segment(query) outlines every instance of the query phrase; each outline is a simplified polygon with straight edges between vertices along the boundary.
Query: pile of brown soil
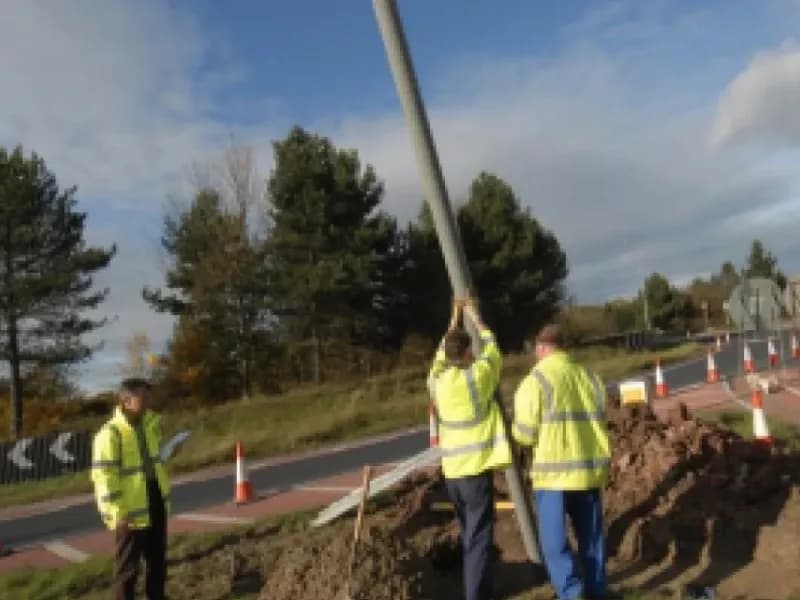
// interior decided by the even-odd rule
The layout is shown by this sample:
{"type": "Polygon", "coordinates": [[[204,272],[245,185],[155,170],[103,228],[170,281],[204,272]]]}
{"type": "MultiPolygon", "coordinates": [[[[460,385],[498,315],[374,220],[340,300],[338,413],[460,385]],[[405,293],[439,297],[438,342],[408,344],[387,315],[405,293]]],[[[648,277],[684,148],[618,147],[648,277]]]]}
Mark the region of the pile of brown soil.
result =
{"type": "MultiPolygon", "coordinates": [[[[758,583],[759,597],[784,597],[800,586],[800,475],[800,460],[779,450],[758,447],[723,428],[691,419],[680,406],[661,423],[647,410],[613,409],[608,423],[614,447],[611,475],[604,498],[613,581],[649,588],[696,583],[740,593],[766,573],[782,571],[782,578],[758,583]]],[[[350,592],[355,600],[456,599],[461,598],[461,557],[457,529],[452,512],[433,512],[430,503],[447,498],[439,472],[415,475],[399,485],[392,494],[373,503],[365,521],[365,533],[358,551],[350,592]]],[[[343,592],[352,537],[352,520],[346,520],[319,530],[304,531],[280,542],[264,565],[262,598],[273,600],[335,599],[343,592]]],[[[499,512],[495,538],[497,549],[496,591],[499,598],[508,598],[532,589],[530,598],[549,593],[537,571],[526,561],[513,512],[499,512]]],[[[498,474],[496,486],[500,497],[505,495],[503,476],[498,474]]]]}

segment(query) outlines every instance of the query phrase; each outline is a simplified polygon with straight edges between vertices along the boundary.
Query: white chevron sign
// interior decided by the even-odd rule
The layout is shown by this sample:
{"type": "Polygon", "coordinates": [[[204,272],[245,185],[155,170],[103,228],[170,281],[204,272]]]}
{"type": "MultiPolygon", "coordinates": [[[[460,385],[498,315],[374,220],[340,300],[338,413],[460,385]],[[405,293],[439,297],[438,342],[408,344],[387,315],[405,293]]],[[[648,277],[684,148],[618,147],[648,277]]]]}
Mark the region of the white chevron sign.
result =
{"type": "Polygon", "coordinates": [[[73,434],[69,432],[66,432],[59,435],[50,447],[49,452],[62,463],[73,462],[75,461],[75,457],[67,451],[65,447],[69,442],[73,434]]]}
{"type": "Polygon", "coordinates": [[[29,438],[25,438],[18,441],[8,453],[8,459],[21,469],[31,469],[34,467],[34,463],[26,456],[27,449],[33,440],[29,438]]]}

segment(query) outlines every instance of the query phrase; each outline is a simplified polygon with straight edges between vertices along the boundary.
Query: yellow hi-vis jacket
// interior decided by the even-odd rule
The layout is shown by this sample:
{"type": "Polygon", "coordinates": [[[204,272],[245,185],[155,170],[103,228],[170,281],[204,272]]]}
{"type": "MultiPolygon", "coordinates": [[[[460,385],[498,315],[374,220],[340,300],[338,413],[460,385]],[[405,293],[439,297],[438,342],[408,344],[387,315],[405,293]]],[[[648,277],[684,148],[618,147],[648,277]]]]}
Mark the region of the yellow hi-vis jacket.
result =
{"type": "MultiPolygon", "coordinates": [[[[147,483],[136,431],[127,420],[118,406],[111,419],[107,421],[94,437],[91,468],[91,477],[100,514],[107,528],[115,530],[122,520],[127,520],[133,529],[148,528],[150,524],[147,483]]],[[[170,486],[166,472],[159,455],[161,440],[160,415],[146,410],[141,417],[147,447],[165,504],[166,510],[169,514],[170,486]]]]}
{"type": "Polygon", "coordinates": [[[534,451],[531,474],[533,488],[556,490],[586,490],[602,487],[607,480],[611,453],[606,423],[606,392],[600,378],[576,362],[563,352],[555,352],[539,362],[520,384],[515,395],[515,408],[513,435],[520,444],[533,447],[534,451]]]}
{"type": "Polygon", "coordinates": [[[445,477],[451,479],[476,475],[488,470],[507,466],[511,461],[510,446],[506,438],[498,406],[493,400],[493,395],[499,382],[502,358],[492,332],[487,329],[480,332],[480,338],[484,344],[481,354],[468,369],[448,364],[442,344],[438,349],[428,377],[428,387],[433,399],[439,424],[439,444],[442,455],[442,468],[445,477]]]}

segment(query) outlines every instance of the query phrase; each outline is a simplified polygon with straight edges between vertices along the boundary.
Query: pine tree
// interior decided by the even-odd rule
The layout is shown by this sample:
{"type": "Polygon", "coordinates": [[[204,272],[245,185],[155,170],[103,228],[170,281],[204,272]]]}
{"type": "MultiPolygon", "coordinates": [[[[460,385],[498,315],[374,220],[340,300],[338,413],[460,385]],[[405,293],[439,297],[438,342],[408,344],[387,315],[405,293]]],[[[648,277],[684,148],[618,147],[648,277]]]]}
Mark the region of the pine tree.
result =
{"type": "Polygon", "coordinates": [[[3,326],[0,341],[0,356],[10,364],[11,435],[16,438],[21,434],[23,422],[23,395],[21,371],[24,362],[55,365],[75,363],[88,358],[94,350],[80,341],[83,335],[103,325],[106,319],[93,320],[85,316],[85,310],[96,308],[107,297],[108,289],[94,290],[92,274],[107,267],[117,248],[87,247],[84,240],[85,213],[77,211],[76,188],[61,190],[55,177],[36,153],[27,158],[20,147],[9,153],[0,148],[0,317],[3,326]]]}
{"type": "MultiPolygon", "coordinates": [[[[203,395],[216,399],[225,399],[238,392],[248,396],[252,393],[254,364],[259,351],[269,337],[271,328],[269,281],[263,241],[249,237],[243,212],[237,208],[232,213],[223,208],[220,194],[215,189],[205,189],[198,192],[189,208],[177,215],[165,217],[162,246],[172,261],[165,275],[165,286],[169,291],[144,289],[143,297],[156,310],[170,313],[179,317],[175,332],[184,339],[204,340],[206,354],[190,352],[183,355],[201,361],[206,386],[195,381],[191,387],[193,392],[204,390],[203,395]]],[[[173,368],[193,370],[198,364],[172,364],[173,368]]]]}
{"type": "Polygon", "coordinates": [[[402,263],[402,246],[398,240],[396,223],[378,210],[384,189],[371,167],[362,168],[356,152],[338,149],[326,138],[294,127],[285,139],[274,144],[275,165],[268,182],[269,219],[271,223],[268,244],[276,294],[281,300],[279,311],[294,353],[301,352],[310,358],[310,378],[315,381],[321,380],[322,358],[326,345],[336,343],[337,350],[328,356],[339,356],[355,347],[372,346],[388,332],[386,317],[402,299],[389,284],[395,266],[402,263]]]}
{"type": "Polygon", "coordinates": [[[745,276],[749,278],[764,278],[774,280],[782,290],[786,287],[787,281],[786,277],[778,267],[778,263],[777,259],[770,251],[766,249],[761,241],[756,239],[752,243],[750,253],[745,271],[745,276]]]}
{"type": "MultiPolygon", "coordinates": [[[[472,183],[468,200],[458,211],[458,222],[474,284],[480,297],[481,311],[505,348],[519,351],[527,337],[556,315],[564,295],[563,282],[567,274],[566,256],[554,234],[543,228],[527,209],[522,209],[510,186],[498,177],[482,172],[472,183]]],[[[411,260],[414,272],[408,278],[412,290],[411,312],[420,319],[411,325],[415,331],[437,337],[447,320],[452,293],[429,211],[424,208],[418,221],[409,232],[411,260]]]]}

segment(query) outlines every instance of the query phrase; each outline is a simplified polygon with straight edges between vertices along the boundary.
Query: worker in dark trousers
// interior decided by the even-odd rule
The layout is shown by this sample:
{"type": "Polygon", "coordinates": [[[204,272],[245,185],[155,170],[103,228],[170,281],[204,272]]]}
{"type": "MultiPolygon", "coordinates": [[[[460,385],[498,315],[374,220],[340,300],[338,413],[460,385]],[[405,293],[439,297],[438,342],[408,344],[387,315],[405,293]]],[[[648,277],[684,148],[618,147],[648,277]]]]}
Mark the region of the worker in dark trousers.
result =
{"type": "Polygon", "coordinates": [[[536,365],[520,384],[516,392],[513,431],[515,439],[523,446],[532,447],[531,479],[535,495],[541,547],[551,582],[560,600],[575,600],[579,598],[603,600],[609,597],[606,582],[606,558],[601,491],[608,478],[610,455],[610,444],[606,424],[606,396],[605,387],[599,377],[578,363],[564,351],[561,330],[557,325],[549,325],[541,330],[536,339],[536,365]],[[577,538],[580,569],[570,547],[567,536],[567,516],[571,522],[577,538]]]}
{"type": "Polygon", "coordinates": [[[118,403],[113,415],[94,437],[91,469],[97,503],[103,521],[114,534],[116,541],[115,566],[112,598],[119,600],[133,600],[140,563],[143,556],[147,567],[145,586],[147,598],[151,600],[165,599],[167,524],[170,488],[168,478],[159,453],[161,442],[160,416],[148,409],[151,396],[151,386],[146,380],[136,378],[123,381],[118,396],[118,403]]]}
{"type": "Polygon", "coordinates": [[[456,301],[454,305],[450,326],[436,354],[428,379],[428,386],[435,405],[439,428],[442,467],[448,493],[454,505],[461,532],[463,551],[463,575],[466,600],[490,600],[492,596],[492,556],[494,515],[493,470],[506,467],[511,461],[510,447],[505,436],[499,408],[492,398],[499,381],[501,366],[501,355],[492,333],[482,321],[473,303],[456,301]],[[463,314],[474,325],[484,345],[478,357],[473,356],[471,337],[460,324],[463,308],[463,314]]]}

